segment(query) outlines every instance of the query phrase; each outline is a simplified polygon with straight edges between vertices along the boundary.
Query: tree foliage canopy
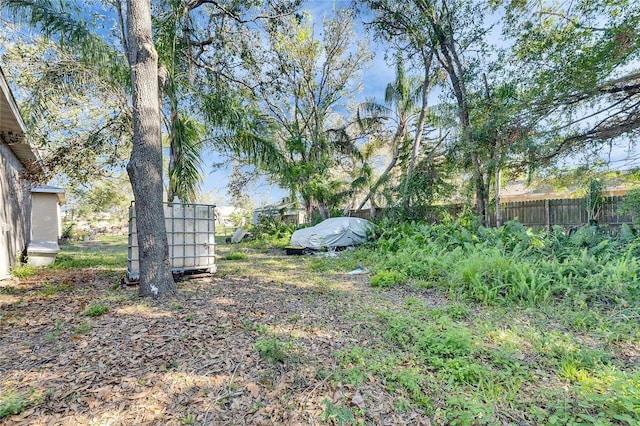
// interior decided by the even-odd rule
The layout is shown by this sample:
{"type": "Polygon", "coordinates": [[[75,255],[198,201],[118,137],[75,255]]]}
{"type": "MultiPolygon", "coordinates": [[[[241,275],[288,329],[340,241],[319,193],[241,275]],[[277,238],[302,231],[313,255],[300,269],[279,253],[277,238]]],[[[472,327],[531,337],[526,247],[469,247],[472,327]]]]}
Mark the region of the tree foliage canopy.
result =
{"type": "MultiPolygon", "coordinates": [[[[640,6],[632,1],[581,0],[569,3],[543,3],[524,0],[410,0],[366,0],[350,10],[336,10],[321,22],[309,12],[301,11],[301,0],[260,1],[153,0],[153,38],[157,46],[167,173],[164,183],[169,200],[195,201],[204,170],[203,150],[212,149],[229,158],[234,167],[234,192],[239,198],[248,168],[288,191],[293,199],[326,217],[334,209],[370,204],[402,205],[409,211],[425,198],[445,194],[454,182],[460,195],[472,194],[479,214],[484,215],[494,199],[499,199],[501,171],[514,175],[543,167],[564,156],[617,143],[635,143],[640,127],[640,87],[639,50],[640,6]],[[367,46],[368,35],[357,20],[362,20],[397,68],[397,76],[383,92],[357,106],[358,90],[369,82],[361,78],[372,57],[367,46]]],[[[105,9],[86,11],[76,4],[44,0],[6,0],[2,5],[14,18],[28,23],[48,38],[8,44],[3,53],[18,86],[29,89],[25,110],[33,139],[46,149],[50,170],[66,174],[68,182],[85,182],[109,166],[121,165],[130,146],[132,115],[127,99],[131,91],[131,81],[121,47],[129,42],[120,33],[126,7],[120,2],[104,3],[105,9]],[[16,72],[29,67],[30,73],[16,72]]]]}

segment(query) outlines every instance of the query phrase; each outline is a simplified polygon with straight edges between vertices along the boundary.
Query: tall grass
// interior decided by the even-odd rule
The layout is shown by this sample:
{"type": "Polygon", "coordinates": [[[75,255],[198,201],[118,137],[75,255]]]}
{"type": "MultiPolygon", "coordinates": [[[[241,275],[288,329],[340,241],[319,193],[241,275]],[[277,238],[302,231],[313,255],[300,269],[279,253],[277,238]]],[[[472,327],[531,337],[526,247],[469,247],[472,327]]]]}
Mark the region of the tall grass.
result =
{"type": "Polygon", "coordinates": [[[442,288],[459,297],[487,304],[503,304],[514,303],[532,306],[538,306],[570,298],[583,300],[589,306],[606,304],[625,305],[637,302],[640,297],[640,238],[627,235],[620,238],[610,235],[595,227],[585,227],[571,233],[555,227],[551,232],[535,232],[512,220],[499,229],[466,226],[458,222],[435,225],[412,223],[395,224],[384,223],[378,231],[377,240],[365,249],[375,261],[371,266],[373,271],[372,284],[384,282],[384,286],[415,280],[425,281],[442,288]]]}

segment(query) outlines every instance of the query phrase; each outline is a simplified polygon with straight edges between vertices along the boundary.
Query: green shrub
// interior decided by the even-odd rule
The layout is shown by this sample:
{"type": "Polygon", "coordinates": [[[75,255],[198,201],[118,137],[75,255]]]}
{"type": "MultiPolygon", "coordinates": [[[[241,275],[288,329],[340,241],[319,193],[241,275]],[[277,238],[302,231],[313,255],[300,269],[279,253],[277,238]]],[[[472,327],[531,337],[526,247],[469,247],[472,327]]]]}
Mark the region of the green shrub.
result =
{"type": "Polygon", "coordinates": [[[225,259],[228,260],[243,260],[248,258],[247,254],[242,252],[236,252],[231,252],[225,256],[225,259]]]}
{"type": "Polygon", "coordinates": [[[467,219],[434,225],[419,223],[400,223],[382,222],[376,230],[378,241],[365,249],[367,256],[360,257],[365,264],[369,258],[376,274],[371,278],[371,286],[386,287],[403,282],[408,278],[415,278],[424,289],[433,286],[444,288],[454,295],[487,304],[517,303],[532,306],[537,306],[567,298],[584,301],[588,304],[623,305],[638,300],[640,285],[640,242],[630,230],[616,238],[595,226],[585,226],[568,233],[560,227],[554,227],[551,232],[534,232],[515,221],[508,222],[500,229],[475,227],[473,220],[467,219]]]}
{"type": "Polygon", "coordinates": [[[26,279],[37,275],[39,269],[31,265],[25,264],[27,263],[23,263],[17,265],[12,269],[11,274],[16,277],[20,279],[26,279]]]}
{"type": "Polygon", "coordinates": [[[634,217],[634,225],[640,225],[640,188],[634,188],[627,193],[623,198],[617,213],[622,214],[629,215],[634,217]]]}
{"type": "Polygon", "coordinates": [[[621,241],[625,242],[626,243],[632,242],[636,237],[634,230],[631,226],[625,223],[626,224],[622,224],[619,230],[618,235],[621,241]]]}
{"type": "Polygon", "coordinates": [[[84,315],[90,317],[95,317],[103,315],[107,313],[109,309],[108,305],[100,303],[97,303],[90,306],[84,311],[84,315]]]}
{"type": "Polygon", "coordinates": [[[251,231],[255,238],[253,244],[257,244],[263,246],[268,246],[278,248],[283,248],[289,245],[292,233],[296,230],[296,226],[292,224],[288,224],[265,216],[261,216],[258,223],[251,230],[251,231]]]}
{"type": "Polygon", "coordinates": [[[406,273],[401,271],[391,270],[384,270],[376,273],[371,277],[370,282],[371,287],[390,287],[394,285],[401,284],[407,279],[406,273]]]}
{"type": "Polygon", "coordinates": [[[529,246],[531,242],[530,235],[526,227],[520,223],[514,220],[505,222],[502,227],[497,231],[499,239],[503,247],[507,250],[513,250],[517,247],[521,248],[525,248],[529,246]]]}

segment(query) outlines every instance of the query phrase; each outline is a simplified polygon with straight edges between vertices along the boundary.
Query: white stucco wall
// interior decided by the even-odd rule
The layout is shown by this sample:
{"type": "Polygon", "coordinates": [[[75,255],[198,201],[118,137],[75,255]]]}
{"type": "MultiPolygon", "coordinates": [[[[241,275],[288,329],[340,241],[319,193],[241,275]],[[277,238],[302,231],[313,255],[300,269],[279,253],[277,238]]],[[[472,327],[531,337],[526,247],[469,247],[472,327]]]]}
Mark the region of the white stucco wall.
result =
{"type": "Polygon", "coordinates": [[[29,242],[31,231],[30,227],[31,205],[30,182],[21,177],[24,168],[18,159],[5,143],[0,140],[0,278],[8,276],[17,259],[22,257],[29,242]]]}

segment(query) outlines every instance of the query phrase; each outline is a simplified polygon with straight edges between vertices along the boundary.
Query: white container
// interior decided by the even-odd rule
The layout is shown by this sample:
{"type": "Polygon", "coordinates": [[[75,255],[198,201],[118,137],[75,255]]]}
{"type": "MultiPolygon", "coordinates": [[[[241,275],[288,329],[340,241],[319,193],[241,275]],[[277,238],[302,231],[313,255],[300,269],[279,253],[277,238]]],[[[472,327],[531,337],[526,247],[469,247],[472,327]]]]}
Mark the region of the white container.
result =
{"type": "Polygon", "coordinates": [[[28,244],[27,255],[27,264],[38,267],[50,265],[55,262],[56,255],[61,251],[56,241],[49,241],[33,240],[28,244]]]}
{"type": "MultiPolygon", "coordinates": [[[[174,203],[172,206],[164,205],[164,212],[170,258],[173,274],[179,274],[197,272],[203,272],[212,273],[216,272],[215,257],[215,205],[185,204],[174,203]]],[[[132,202],[129,212],[128,268],[127,273],[129,281],[135,281],[139,279],[139,258],[135,212],[135,207],[132,202]]]]}

